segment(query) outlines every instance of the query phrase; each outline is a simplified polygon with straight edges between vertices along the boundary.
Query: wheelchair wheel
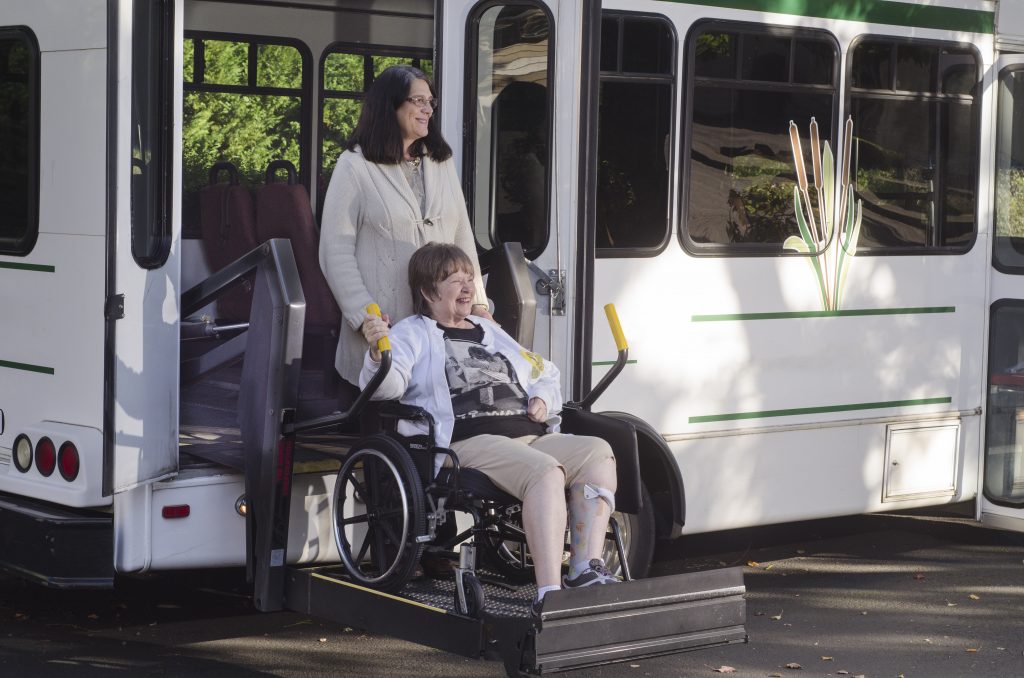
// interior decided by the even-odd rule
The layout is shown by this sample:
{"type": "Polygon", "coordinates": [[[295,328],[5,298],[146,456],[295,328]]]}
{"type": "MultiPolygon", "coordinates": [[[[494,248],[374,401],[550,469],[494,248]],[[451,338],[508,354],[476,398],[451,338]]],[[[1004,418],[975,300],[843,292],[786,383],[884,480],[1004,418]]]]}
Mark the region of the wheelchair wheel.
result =
{"type": "Polygon", "coordinates": [[[340,556],[351,577],[358,583],[380,590],[392,591],[407,583],[424,547],[415,539],[426,532],[423,489],[409,453],[397,442],[383,435],[375,435],[358,442],[349,453],[338,474],[334,492],[334,532],[340,556]]]}
{"type": "Polygon", "coordinates": [[[496,572],[515,583],[532,583],[534,579],[534,570],[532,557],[527,547],[525,533],[522,526],[522,515],[521,511],[502,517],[496,524],[489,527],[485,533],[484,557],[488,566],[493,567],[496,572]]]}
{"type": "MultiPolygon", "coordinates": [[[[639,514],[628,514],[616,511],[613,515],[620,527],[622,538],[632,577],[638,579],[645,578],[649,572],[653,557],[655,542],[655,521],[652,501],[645,486],[641,485],[643,507],[639,514]]],[[[604,557],[608,569],[621,576],[621,565],[619,556],[613,540],[609,539],[605,542],[604,557]]]]}

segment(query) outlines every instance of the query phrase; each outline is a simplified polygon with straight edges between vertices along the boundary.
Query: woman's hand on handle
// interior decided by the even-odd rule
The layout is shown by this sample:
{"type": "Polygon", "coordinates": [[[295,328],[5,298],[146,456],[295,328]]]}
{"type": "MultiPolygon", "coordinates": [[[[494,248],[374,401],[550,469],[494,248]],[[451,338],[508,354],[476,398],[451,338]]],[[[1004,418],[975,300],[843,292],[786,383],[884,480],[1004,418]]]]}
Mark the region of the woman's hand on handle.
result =
{"type": "Polygon", "coordinates": [[[379,316],[373,314],[367,313],[360,330],[368,343],[371,357],[376,362],[380,362],[381,358],[381,354],[378,348],[378,341],[382,338],[389,336],[389,316],[386,314],[379,316]]]}

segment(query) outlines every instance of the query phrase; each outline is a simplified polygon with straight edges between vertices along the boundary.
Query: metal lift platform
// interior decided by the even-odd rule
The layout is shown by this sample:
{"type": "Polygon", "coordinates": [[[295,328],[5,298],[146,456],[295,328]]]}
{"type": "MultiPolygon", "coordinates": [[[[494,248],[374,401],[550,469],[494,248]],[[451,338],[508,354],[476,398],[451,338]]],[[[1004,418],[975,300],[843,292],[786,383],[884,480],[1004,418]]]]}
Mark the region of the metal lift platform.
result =
{"type": "Polygon", "coordinates": [[[384,593],[349,582],[343,568],[335,566],[310,568],[289,567],[285,585],[285,606],[290,609],[371,632],[384,634],[473,658],[502,661],[509,676],[550,673],[746,641],[744,588],[741,567],[675,575],[548,593],[541,615],[534,617],[529,608],[535,592],[533,585],[514,586],[481,572],[486,601],[479,619],[460,615],[454,607],[455,581],[427,579],[408,583],[398,594],[384,593]]]}

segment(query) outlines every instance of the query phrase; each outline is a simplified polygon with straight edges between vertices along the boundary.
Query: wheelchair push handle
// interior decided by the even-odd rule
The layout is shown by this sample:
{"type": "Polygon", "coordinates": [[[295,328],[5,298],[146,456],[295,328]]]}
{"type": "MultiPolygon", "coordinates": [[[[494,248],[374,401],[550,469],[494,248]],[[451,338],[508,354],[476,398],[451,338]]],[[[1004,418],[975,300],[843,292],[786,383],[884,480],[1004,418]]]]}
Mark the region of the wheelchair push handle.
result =
{"type": "Polygon", "coordinates": [[[604,376],[576,406],[584,410],[590,410],[592,405],[603,393],[619,374],[628,362],[628,344],[616,311],[614,304],[609,303],[604,306],[605,313],[614,339],[618,353],[616,361],[608,372],[604,376]]]}
{"type": "MultiPolygon", "coordinates": [[[[390,339],[386,336],[379,339],[377,343],[377,347],[380,352],[391,351],[390,339]]],[[[379,306],[375,303],[371,303],[366,308],[366,312],[371,315],[381,318],[381,312],[379,306]]]]}

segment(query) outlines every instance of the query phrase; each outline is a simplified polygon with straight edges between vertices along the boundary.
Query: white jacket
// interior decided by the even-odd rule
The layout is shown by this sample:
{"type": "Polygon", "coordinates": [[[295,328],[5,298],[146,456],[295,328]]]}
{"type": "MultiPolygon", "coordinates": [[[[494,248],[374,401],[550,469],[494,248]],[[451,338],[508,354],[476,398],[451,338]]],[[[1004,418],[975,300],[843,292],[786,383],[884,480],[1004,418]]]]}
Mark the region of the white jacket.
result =
{"type": "MultiPolygon", "coordinates": [[[[373,400],[399,400],[403,403],[420,407],[430,413],[435,422],[436,445],[443,447],[450,446],[455,419],[445,370],[446,356],[443,332],[434,320],[425,316],[415,315],[402,320],[391,329],[392,363],[389,373],[373,396],[373,400]]],[[[490,352],[500,352],[508,359],[529,398],[538,397],[544,401],[550,418],[545,423],[550,431],[556,431],[561,417],[553,416],[563,408],[559,380],[559,371],[555,365],[521,346],[496,324],[481,317],[469,316],[472,321],[484,329],[483,345],[490,352]]],[[[361,389],[365,387],[379,367],[367,351],[359,379],[361,389]]],[[[401,421],[399,431],[403,435],[427,434],[427,426],[401,421]]],[[[445,457],[437,455],[435,462],[435,474],[439,471],[445,457]]]]}

